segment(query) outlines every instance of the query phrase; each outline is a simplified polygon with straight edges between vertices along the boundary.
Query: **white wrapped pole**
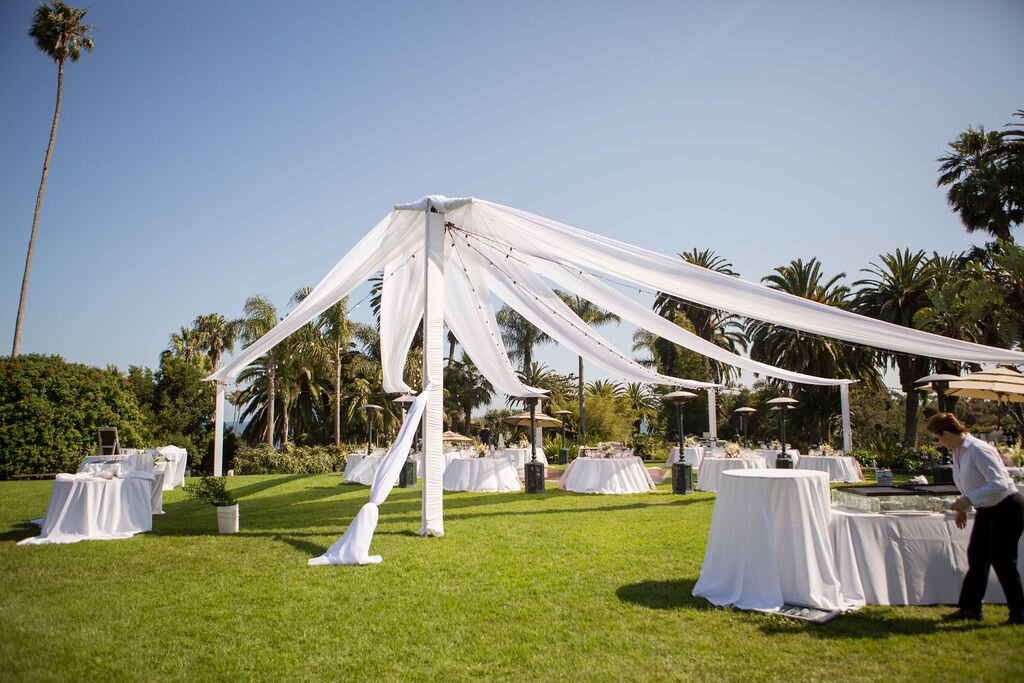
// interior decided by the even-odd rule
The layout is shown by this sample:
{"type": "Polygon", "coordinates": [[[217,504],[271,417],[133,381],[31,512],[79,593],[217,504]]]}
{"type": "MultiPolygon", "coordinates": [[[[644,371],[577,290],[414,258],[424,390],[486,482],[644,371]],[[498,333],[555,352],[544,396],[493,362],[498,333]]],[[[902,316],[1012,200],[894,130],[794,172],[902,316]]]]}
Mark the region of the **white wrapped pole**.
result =
{"type": "Polygon", "coordinates": [[[427,208],[426,212],[425,249],[425,298],[423,322],[424,355],[423,360],[423,387],[434,386],[439,390],[431,392],[428,398],[423,419],[423,479],[421,536],[443,536],[443,479],[444,462],[442,438],[443,430],[443,308],[444,289],[444,215],[427,208]]]}
{"type": "Polygon", "coordinates": [[[214,476],[222,476],[223,472],[223,443],[224,421],[225,385],[221,382],[217,380],[216,387],[215,418],[213,472],[214,476]]]}
{"type": "Polygon", "coordinates": [[[716,441],[718,437],[717,432],[717,403],[716,390],[711,388],[707,389],[708,400],[708,408],[709,430],[710,438],[716,441]]]}
{"type": "Polygon", "coordinates": [[[843,437],[843,447],[844,453],[849,454],[852,450],[852,434],[850,412],[849,384],[841,384],[840,390],[843,437]]]}

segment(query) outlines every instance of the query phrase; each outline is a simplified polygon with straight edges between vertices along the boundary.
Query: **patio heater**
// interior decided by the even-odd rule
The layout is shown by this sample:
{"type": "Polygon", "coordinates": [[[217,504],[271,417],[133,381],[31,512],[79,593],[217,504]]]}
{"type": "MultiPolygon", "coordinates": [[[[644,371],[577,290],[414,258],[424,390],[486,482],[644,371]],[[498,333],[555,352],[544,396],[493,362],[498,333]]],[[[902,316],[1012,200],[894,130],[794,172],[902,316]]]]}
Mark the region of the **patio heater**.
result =
{"type": "Polygon", "coordinates": [[[561,421],[561,447],[559,451],[559,464],[564,465],[568,465],[568,451],[566,447],[565,434],[565,423],[567,416],[571,414],[571,411],[565,410],[560,410],[555,413],[561,421]]]}
{"type": "Polygon", "coordinates": [[[544,464],[537,461],[536,454],[536,408],[540,399],[537,395],[515,397],[529,407],[530,419],[529,433],[531,448],[531,460],[524,465],[525,489],[526,494],[541,494],[545,492],[544,475],[544,464]]]}
{"type": "MultiPolygon", "coordinates": [[[[929,384],[937,395],[938,408],[940,412],[947,412],[946,397],[946,392],[949,388],[950,382],[960,380],[960,376],[949,374],[932,374],[914,381],[919,385],[929,384]]],[[[934,484],[954,484],[951,457],[948,450],[940,444],[938,448],[941,455],[941,460],[932,470],[934,484]]]]}
{"type": "Polygon", "coordinates": [[[776,469],[793,469],[794,464],[792,458],[788,456],[786,445],[785,420],[785,412],[800,402],[795,399],[783,396],[766,401],[765,403],[773,406],[770,410],[778,410],[780,418],[780,429],[781,451],[780,455],[776,458],[776,469]]]}
{"type": "Polygon", "coordinates": [[[697,397],[695,393],[684,391],[676,391],[664,395],[662,399],[673,402],[676,408],[676,419],[679,443],[679,459],[672,465],[672,493],[677,494],[688,494],[693,493],[692,476],[692,467],[685,462],[685,434],[683,426],[683,415],[682,410],[683,404],[687,399],[697,397]]]}
{"type": "Polygon", "coordinates": [[[744,446],[749,446],[748,437],[748,420],[751,413],[758,412],[753,407],[741,407],[734,410],[734,414],[738,414],[740,417],[742,433],[743,433],[743,442],[744,446]]]}
{"type": "MultiPolygon", "coordinates": [[[[411,451],[399,474],[398,486],[401,488],[407,488],[415,486],[417,479],[417,467],[411,451]]],[[[415,401],[415,397],[408,394],[404,394],[392,400],[402,406],[402,421],[404,425],[408,404],[415,401]]]]}
{"type": "Polygon", "coordinates": [[[362,405],[362,410],[366,411],[368,430],[367,451],[367,455],[372,454],[373,430],[373,422],[377,412],[383,410],[382,406],[371,404],[362,405]]]}

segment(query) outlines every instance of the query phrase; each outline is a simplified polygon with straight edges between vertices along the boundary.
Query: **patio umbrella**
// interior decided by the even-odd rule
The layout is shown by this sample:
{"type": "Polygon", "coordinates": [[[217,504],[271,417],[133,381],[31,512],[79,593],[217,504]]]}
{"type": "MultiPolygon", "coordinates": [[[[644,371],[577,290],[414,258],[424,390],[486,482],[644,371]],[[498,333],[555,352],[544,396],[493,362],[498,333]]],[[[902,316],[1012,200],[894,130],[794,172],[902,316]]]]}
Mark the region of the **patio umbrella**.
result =
{"type": "Polygon", "coordinates": [[[995,369],[973,373],[956,380],[949,382],[949,388],[945,390],[945,395],[998,401],[997,428],[1001,425],[1002,403],[1024,403],[1024,374],[1008,368],[999,367],[995,369]]]}
{"type": "MultiPolygon", "coordinates": [[[[557,428],[562,426],[562,422],[555,418],[539,412],[535,417],[536,425],[543,428],[557,428]]],[[[530,422],[530,415],[528,411],[501,419],[504,423],[520,426],[529,426],[530,422]]]]}
{"type": "Polygon", "coordinates": [[[442,435],[442,441],[451,442],[471,442],[474,440],[472,438],[450,431],[445,431],[442,435]]]}

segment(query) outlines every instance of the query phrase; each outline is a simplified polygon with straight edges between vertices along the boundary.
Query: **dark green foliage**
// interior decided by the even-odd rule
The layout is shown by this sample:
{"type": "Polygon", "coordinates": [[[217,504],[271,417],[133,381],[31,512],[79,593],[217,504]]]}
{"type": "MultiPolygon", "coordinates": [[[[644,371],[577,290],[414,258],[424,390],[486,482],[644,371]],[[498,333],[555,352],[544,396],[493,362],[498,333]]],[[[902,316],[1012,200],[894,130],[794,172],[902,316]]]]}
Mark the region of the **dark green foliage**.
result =
{"type": "Polygon", "coordinates": [[[872,441],[868,446],[856,449],[851,453],[862,466],[885,468],[901,473],[914,474],[923,472],[927,469],[924,463],[935,464],[937,452],[934,448],[926,447],[920,449],[906,447],[893,437],[879,436],[872,441]]]}
{"type": "Polygon", "coordinates": [[[148,417],[154,442],[163,445],[171,444],[188,449],[191,466],[197,467],[212,455],[213,439],[213,427],[216,388],[212,382],[203,382],[204,370],[195,364],[165,353],[161,358],[160,369],[154,374],[147,369],[131,368],[128,379],[144,412],[148,417]]]}
{"type": "Polygon", "coordinates": [[[214,506],[221,507],[236,505],[237,501],[233,495],[226,490],[226,479],[222,477],[204,476],[200,480],[189,483],[185,487],[185,492],[189,497],[214,506]]]}
{"type": "Polygon", "coordinates": [[[345,444],[339,447],[331,446],[295,446],[290,444],[280,449],[274,449],[264,443],[255,447],[241,447],[234,456],[233,465],[235,472],[240,475],[253,474],[318,474],[344,470],[345,454],[361,446],[345,444]]]}
{"type": "Polygon", "coordinates": [[[633,449],[633,454],[645,460],[658,459],[662,454],[665,449],[665,445],[662,441],[651,436],[639,434],[634,434],[628,446],[633,449]]]}
{"type": "Polygon", "coordinates": [[[65,362],[60,356],[23,355],[0,360],[0,479],[22,474],[75,471],[82,455],[95,452],[98,426],[117,427],[122,447],[142,447],[148,436],[142,413],[126,378],[112,368],[105,370],[65,362]]]}

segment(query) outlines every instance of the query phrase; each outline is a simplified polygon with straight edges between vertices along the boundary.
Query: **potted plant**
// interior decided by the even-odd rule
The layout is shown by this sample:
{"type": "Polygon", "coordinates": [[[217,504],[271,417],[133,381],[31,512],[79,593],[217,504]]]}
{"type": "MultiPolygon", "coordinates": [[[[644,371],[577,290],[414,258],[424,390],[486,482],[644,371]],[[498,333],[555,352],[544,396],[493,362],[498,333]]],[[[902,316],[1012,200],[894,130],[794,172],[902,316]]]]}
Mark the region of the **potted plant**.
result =
{"type": "Polygon", "coordinates": [[[204,476],[198,481],[186,485],[185,490],[189,497],[215,506],[217,510],[218,528],[220,533],[237,533],[239,529],[239,510],[237,501],[231,493],[226,490],[226,479],[222,477],[204,476]]]}

